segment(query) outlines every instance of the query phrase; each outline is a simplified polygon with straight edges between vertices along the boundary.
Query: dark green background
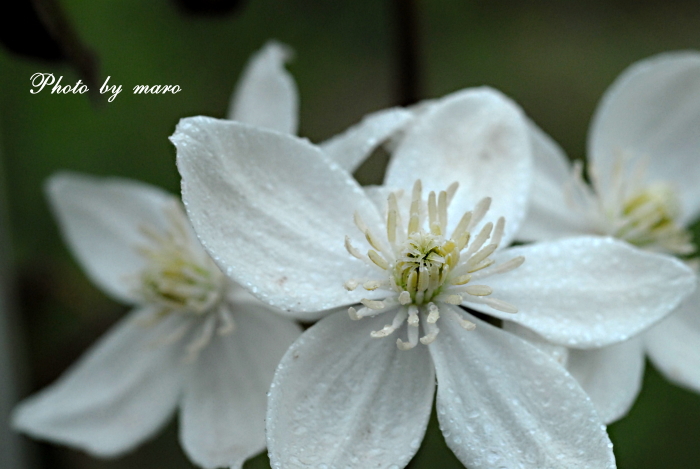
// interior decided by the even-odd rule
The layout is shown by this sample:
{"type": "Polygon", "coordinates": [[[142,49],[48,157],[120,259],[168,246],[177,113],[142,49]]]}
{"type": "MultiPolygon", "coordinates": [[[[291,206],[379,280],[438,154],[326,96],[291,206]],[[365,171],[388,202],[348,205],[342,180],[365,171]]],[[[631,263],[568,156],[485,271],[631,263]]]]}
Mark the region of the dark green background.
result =
{"type": "MultiPolygon", "coordinates": [[[[359,120],[365,113],[395,104],[398,75],[395,65],[395,21],[388,1],[250,0],[235,15],[213,18],[187,16],[167,1],[113,0],[88,1],[62,0],[60,4],[82,40],[99,56],[101,77],[125,88],[113,103],[92,103],[87,96],[31,94],[29,78],[34,72],[52,72],[69,85],[79,79],[72,68],[20,57],[0,49],[0,155],[12,242],[18,318],[26,363],[21,367],[22,395],[50,383],[99,335],[125,312],[88,282],[60,239],[43,196],[42,181],[59,169],[139,179],[177,192],[179,183],[172,146],[167,139],[180,117],[202,114],[223,118],[233,86],[247,58],[270,37],[292,45],[297,55],[289,67],[299,86],[301,110],[301,134],[317,142],[359,120]],[[132,95],[129,90],[137,84],[177,84],[184,90],[176,95],[132,95]]],[[[588,121],[602,92],[627,65],[661,51],[700,48],[700,4],[694,2],[626,1],[423,1],[418,1],[422,98],[437,97],[460,88],[488,84],[511,96],[576,159],[584,156],[588,121]]],[[[628,417],[609,428],[620,468],[700,468],[700,397],[669,384],[649,366],[642,393],[628,417]]],[[[41,443],[29,446],[38,468],[177,468],[190,466],[178,448],[175,425],[125,458],[103,462],[69,450],[41,443]]],[[[445,446],[434,420],[411,468],[441,468],[462,467],[445,446]]],[[[380,159],[360,169],[359,177],[365,182],[381,180],[380,159]]],[[[246,468],[268,467],[265,455],[248,462],[246,468]]]]}

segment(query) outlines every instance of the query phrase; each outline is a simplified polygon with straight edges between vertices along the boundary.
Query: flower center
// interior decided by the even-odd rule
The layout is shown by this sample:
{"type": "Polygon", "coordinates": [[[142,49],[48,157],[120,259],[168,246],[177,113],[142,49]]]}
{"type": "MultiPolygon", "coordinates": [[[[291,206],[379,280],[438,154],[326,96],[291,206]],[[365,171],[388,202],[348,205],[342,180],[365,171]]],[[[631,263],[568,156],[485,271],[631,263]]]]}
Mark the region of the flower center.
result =
{"type": "Polygon", "coordinates": [[[618,214],[618,226],[613,235],[639,247],[661,250],[665,252],[676,254],[689,254],[695,251],[690,232],[682,227],[676,222],[680,214],[680,203],[676,194],[668,184],[658,183],[648,186],[625,200],[618,214]]]}
{"type": "MultiPolygon", "coordinates": [[[[382,300],[363,299],[361,309],[349,308],[350,318],[356,319],[396,310],[392,324],[372,333],[373,337],[387,337],[406,322],[408,326],[408,342],[397,339],[397,346],[405,351],[417,345],[419,325],[422,319],[425,334],[419,341],[427,345],[437,337],[439,330],[436,324],[440,316],[441,304],[459,305],[465,302],[485,304],[500,311],[514,313],[518,311],[513,305],[492,297],[492,288],[486,285],[472,284],[472,281],[516,269],[525,260],[521,255],[495,267],[491,256],[500,244],[506,221],[501,217],[495,225],[487,222],[472,241],[470,232],[483,218],[489,209],[491,198],[482,199],[473,210],[464,214],[451,236],[447,236],[447,208],[457,189],[456,183],[438,194],[430,192],[426,201],[422,199],[422,186],[419,179],[414,185],[406,229],[401,226],[402,215],[398,204],[403,195],[401,191],[391,193],[388,198],[386,244],[370,231],[359,215],[355,213],[355,223],[371,246],[366,256],[360,253],[346,236],[345,246],[350,254],[378,269],[381,273],[379,279],[351,279],[344,286],[351,291],[361,285],[366,291],[387,290],[387,296],[382,300]]],[[[476,327],[453,307],[441,308],[468,331],[476,327]]]]}
{"type": "Polygon", "coordinates": [[[163,339],[164,343],[176,342],[189,333],[192,337],[187,347],[189,358],[194,359],[197,355],[211,340],[215,331],[220,335],[227,335],[233,331],[234,323],[229,311],[223,304],[226,290],[225,277],[199,243],[189,226],[188,221],[180,204],[175,202],[164,210],[169,225],[164,229],[159,229],[151,225],[145,225],[140,228],[147,243],[135,247],[145,261],[145,265],[135,278],[136,290],[145,303],[156,307],[154,322],[172,314],[181,314],[191,320],[185,321],[170,337],[163,339]]]}
{"type": "MultiPolygon", "coordinates": [[[[692,254],[697,248],[692,244],[692,234],[678,223],[681,213],[681,206],[679,198],[670,184],[663,182],[648,183],[646,177],[649,158],[637,157],[621,152],[617,157],[611,174],[609,194],[597,193],[599,206],[603,214],[600,224],[601,232],[624,240],[641,248],[653,251],[679,255],[692,254]]],[[[579,164],[574,175],[574,183],[580,186],[584,185],[579,164]]],[[[595,168],[591,166],[591,176],[595,186],[600,188],[595,168]]]]}

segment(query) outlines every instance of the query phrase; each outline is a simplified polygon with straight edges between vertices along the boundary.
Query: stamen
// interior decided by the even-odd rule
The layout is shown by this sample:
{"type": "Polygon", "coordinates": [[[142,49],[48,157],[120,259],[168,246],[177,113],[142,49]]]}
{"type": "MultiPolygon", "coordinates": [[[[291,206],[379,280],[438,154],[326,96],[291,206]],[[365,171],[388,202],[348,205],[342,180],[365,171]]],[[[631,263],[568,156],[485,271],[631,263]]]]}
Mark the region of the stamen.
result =
{"type": "Polygon", "coordinates": [[[408,319],[408,324],[409,326],[417,328],[419,324],[419,318],[418,314],[419,310],[417,306],[413,305],[410,305],[408,309],[409,316],[408,319]]]}
{"type": "Polygon", "coordinates": [[[170,345],[175,343],[182,339],[192,326],[192,322],[187,322],[181,325],[172,332],[163,338],[156,341],[155,346],[170,345]]]}
{"type": "Polygon", "coordinates": [[[413,348],[417,345],[418,341],[418,327],[408,327],[408,342],[404,342],[400,339],[397,339],[397,346],[400,350],[404,351],[409,350],[413,348]]]}
{"type": "Polygon", "coordinates": [[[462,315],[453,309],[449,309],[448,312],[450,318],[458,322],[465,330],[470,331],[474,330],[476,328],[476,324],[468,320],[461,316],[462,315]]]}
{"type": "Polygon", "coordinates": [[[470,295],[477,296],[487,296],[493,293],[493,289],[486,285],[471,285],[465,287],[465,291],[470,295]]]}
{"type": "Polygon", "coordinates": [[[386,303],[383,301],[371,300],[367,299],[363,299],[362,298],[361,303],[368,308],[376,311],[381,310],[386,308],[386,303]]]}
{"type": "Polygon", "coordinates": [[[434,190],[429,193],[428,202],[429,226],[431,233],[438,235],[440,234],[440,231],[437,220],[437,204],[434,190]]]}
{"type": "Polygon", "coordinates": [[[224,308],[219,307],[218,313],[221,323],[216,331],[219,336],[225,336],[231,334],[235,329],[235,323],[232,316],[229,311],[224,308]]]}
{"type": "Polygon", "coordinates": [[[383,251],[382,246],[373,234],[368,230],[366,230],[364,234],[367,240],[370,244],[373,247],[378,251],[383,251]]]}
{"type": "Polygon", "coordinates": [[[426,322],[425,327],[427,331],[427,334],[420,338],[420,342],[425,345],[428,345],[434,341],[439,333],[439,329],[435,323],[426,322]]]}
{"type": "Polygon", "coordinates": [[[394,318],[391,325],[385,325],[382,330],[370,332],[371,337],[376,338],[382,338],[387,336],[393,333],[406,319],[408,315],[406,308],[401,308],[397,313],[394,318]]]}
{"type": "Polygon", "coordinates": [[[439,195],[438,204],[438,210],[439,222],[441,230],[439,234],[443,234],[446,233],[447,227],[447,194],[445,191],[441,191],[439,195]]]}
{"type": "Polygon", "coordinates": [[[494,225],[490,222],[483,226],[481,230],[477,236],[472,242],[466,252],[461,255],[466,258],[471,256],[483,246],[490,236],[493,226],[494,225]]]}
{"type": "Polygon", "coordinates": [[[362,318],[358,315],[358,311],[353,307],[349,307],[348,310],[348,314],[351,320],[359,320],[362,318]]]}
{"type": "Polygon", "coordinates": [[[452,280],[452,285],[463,285],[469,282],[472,278],[472,276],[468,274],[464,274],[466,275],[461,275],[452,280]]]}
{"type": "Polygon", "coordinates": [[[387,216],[387,237],[390,244],[394,246],[396,242],[396,227],[397,211],[390,209],[387,216]]]}
{"type": "Polygon", "coordinates": [[[345,236],[345,246],[347,251],[354,257],[360,260],[366,260],[358,250],[351,244],[349,236],[345,236]]]}
{"type": "Polygon", "coordinates": [[[355,308],[349,308],[348,312],[352,319],[354,315],[359,319],[366,317],[373,317],[385,311],[377,310],[373,309],[364,306],[358,310],[353,309],[355,308]],[[355,310],[354,314],[350,312],[350,309],[355,310]]]}
{"type": "Polygon", "coordinates": [[[428,304],[428,309],[429,313],[427,318],[427,322],[431,324],[432,324],[436,323],[440,316],[439,310],[437,306],[433,303],[432,302],[428,304]]]}
{"type": "Polygon", "coordinates": [[[499,311],[507,313],[514,314],[518,312],[517,307],[505,301],[490,297],[491,296],[485,297],[471,296],[468,300],[468,302],[485,304],[499,311]]]}
{"type": "Polygon", "coordinates": [[[388,270],[389,266],[388,262],[383,258],[380,254],[373,250],[369,250],[368,255],[370,259],[373,263],[379,267],[384,270],[388,270]]]}
{"type": "Polygon", "coordinates": [[[504,232],[505,222],[504,217],[499,217],[495,228],[491,238],[491,243],[496,245],[496,246],[500,245],[501,240],[504,232]]]}
{"type": "Polygon", "coordinates": [[[452,294],[448,295],[444,295],[438,296],[438,299],[452,305],[459,305],[463,302],[463,298],[461,295],[457,294],[452,294]]]}
{"type": "Polygon", "coordinates": [[[467,229],[470,231],[480,222],[488,211],[490,207],[491,201],[491,197],[485,197],[477,203],[473,211],[472,219],[467,229]]]}
{"type": "Polygon", "coordinates": [[[453,199],[454,196],[459,186],[459,183],[455,181],[451,184],[448,187],[446,193],[447,191],[447,205],[449,205],[453,199]]]}
{"type": "Polygon", "coordinates": [[[525,260],[525,256],[518,256],[511,259],[490,269],[476,273],[471,276],[471,279],[475,280],[480,278],[484,278],[493,275],[501,274],[506,273],[515,269],[519,267],[523,264],[525,260]]]}
{"type": "Polygon", "coordinates": [[[389,282],[386,280],[369,280],[363,284],[363,288],[368,291],[373,291],[383,286],[388,286],[389,282]]]}
{"type": "Polygon", "coordinates": [[[399,303],[403,305],[408,305],[411,301],[411,297],[409,292],[404,290],[400,293],[399,298],[399,303]]]}
{"type": "Polygon", "coordinates": [[[365,233],[368,229],[367,225],[365,223],[361,217],[358,211],[355,211],[353,217],[354,222],[358,229],[363,233],[365,233]]]}
{"type": "Polygon", "coordinates": [[[200,351],[204,349],[211,340],[215,329],[215,318],[210,315],[204,322],[201,328],[201,332],[198,337],[188,344],[186,348],[188,353],[188,359],[192,360],[196,359],[200,351]]]}
{"type": "Polygon", "coordinates": [[[472,271],[473,268],[481,263],[485,259],[489,257],[494,252],[497,247],[497,244],[489,244],[482,249],[478,252],[473,255],[467,262],[468,271],[472,271]]]}
{"type": "Polygon", "coordinates": [[[465,233],[470,234],[466,231],[471,222],[472,216],[472,212],[466,212],[462,217],[460,221],[454,231],[451,238],[456,244],[460,240],[465,233]]]}
{"type": "MultiPolygon", "coordinates": [[[[398,207],[397,198],[397,193],[391,192],[388,198],[388,209],[390,213],[393,212],[395,217],[395,226],[398,227],[402,226],[401,212],[398,207]]],[[[405,233],[401,230],[396,230],[395,228],[394,232],[396,236],[395,242],[399,243],[405,241],[405,233]]],[[[393,245],[393,241],[392,243],[393,247],[398,250],[398,246],[393,245]]],[[[397,254],[397,252],[394,253],[397,254]]]]}

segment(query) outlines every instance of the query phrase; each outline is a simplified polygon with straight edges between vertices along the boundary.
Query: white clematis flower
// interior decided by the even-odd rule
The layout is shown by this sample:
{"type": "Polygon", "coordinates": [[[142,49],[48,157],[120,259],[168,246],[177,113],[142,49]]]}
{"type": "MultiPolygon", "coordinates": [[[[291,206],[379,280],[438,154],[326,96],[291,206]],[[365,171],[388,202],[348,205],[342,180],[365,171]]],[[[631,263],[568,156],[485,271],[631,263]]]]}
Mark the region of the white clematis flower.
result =
{"type": "MultiPolygon", "coordinates": [[[[542,240],[582,234],[592,234],[614,236],[646,250],[674,255],[687,255],[696,252],[687,226],[700,215],[700,54],[691,51],[658,55],[633,65],[621,75],[605,94],[594,116],[589,135],[589,172],[591,187],[583,181],[580,163],[571,166],[563,151],[546,135],[533,125],[532,132],[535,151],[535,187],[529,216],[518,236],[525,240],[542,240]]],[[[627,413],[640,389],[646,351],[657,366],[669,379],[700,393],[700,290],[680,305],[677,311],[643,336],[618,345],[587,351],[578,350],[562,351],[562,360],[591,396],[604,420],[611,423],[627,413]]]]}
{"type": "Polygon", "coordinates": [[[330,157],[327,142],[322,149],[290,135],[204,117],[182,119],[173,137],[183,182],[183,200],[200,239],[223,271],[263,300],[303,319],[323,318],[300,337],[282,359],[271,388],[267,420],[268,447],[274,468],[404,467],[417,451],[428,423],[437,378],[438,418],[449,446],[467,467],[614,468],[610,442],[589,399],[571,376],[557,362],[528,343],[460,308],[458,303],[500,318],[513,318],[553,340],[573,346],[607,345],[626,339],[659,319],[693,289],[693,273],[679,261],[638,251],[617,240],[587,237],[506,249],[524,214],[530,177],[530,140],[522,112],[509,100],[491,89],[475,89],[449,95],[413,118],[394,153],[384,187],[364,189],[330,157]],[[590,313],[605,308],[610,314],[590,313]]]}
{"type": "Polygon", "coordinates": [[[199,244],[177,198],[145,184],[119,179],[101,179],[66,173],[51,177],[46,190],[68,243],[92,280],[115,299],[134,305],[135,309],[92,347],[85,356],[54,384],[19,404],[14,413],[13,427],[35,437],[78,447],[96,456],[109,457],[123,454],[151,436],[171,418],[175,408],[180,408],[180,440],[190,460],[203,467],[241,467],[245,459],[263,450],[266,394],[276,366],[285,350],[301,334],[298,326],[245,293],[223,275],[199,244]]]}
{"type": "MultiPolygon", "coordinates": [[[[264,422],[267,390],[280,357],[301,331],[295,324],[277,315],[225,278],[199,244],[176,198],[148,185],[122,180],[101,180],[75,175],[59,175],[50,180],[49,194],[68,243],[94,282],[117,300],[136,305],[137,309],[94,346],[76,366],[52,386],[21,404],[15,413],[14,426],[34,436],[76,446],[98,456],[112,457],[131,450],[165,423],[177,407],[181,407],[181,443],[191,460],[202,467],[240,467],[245,459],[265,449],[264,422]]],[[[283,66],[291,51],[273,40],[251,57],[231,99],[229,118],[288,132],[296,132],[298,104],[296,85],[283,66]]]]}

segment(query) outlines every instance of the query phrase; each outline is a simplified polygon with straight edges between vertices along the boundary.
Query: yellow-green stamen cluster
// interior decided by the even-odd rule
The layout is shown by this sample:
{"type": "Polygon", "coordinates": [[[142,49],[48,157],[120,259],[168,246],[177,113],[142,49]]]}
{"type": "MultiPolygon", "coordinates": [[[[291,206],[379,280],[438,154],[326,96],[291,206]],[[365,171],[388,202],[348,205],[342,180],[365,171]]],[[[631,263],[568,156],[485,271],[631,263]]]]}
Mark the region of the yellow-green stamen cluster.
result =
{"type": "Polygon", "coordinates": [[[203,348],[210,342],[215,332],[220,335],[230,334],[234,329],[234,322],[228,309],[223,306],[226,285],[224,276],[212,260],[202,248],[190,228],[182,207],[178,204],[171,204],[165,209],[166,228],[157,228],[152,225],[145,225],[140,228],[146,242],[136,247],[144,261],[144,266],[132,281],[138,294],[146,304],[155,307],[154,320],[159,320],[171,314],[181,314],[185,318],[189,318],[169,337],[164,340],[166,343],[178,341],[194,328],[199,329],[187,345],[189,359],[194,359],[203,348]]]}
{"type": "MultiPolygon", "coordinates": [[[[345,287],[350,291],[360,286],[369,291],[380,289],[390,291],[384,300],[363,299],[361,309],[349,308],[351,319],[359,319],[391,310],[397,311],[392,324],[372,333],[372,337],[386,337],[406,322],[408,326],[408,343],[398,339],[396,344],[402,349],[410,349],[418,343],[418,328],[422,317],[425,334],[420,340],[424,345],[432,342],[440,331],[435,324],[440,317],[440,303],[458,305],[466,302],[484,304],[501,311],[513,313],[518,312],[514,306],[490,296],[493,290],[489,286],[472,284],[473,280],[512,270],[522,264],[524,258],[518,257],[488,269],[495,263],[491,256],[500,244],[506,221],[501,217],[495,225],[487,222],[473,239],[470,232],[484,217],[490,206],[490,198],[481,199],[473,211],[465,213],[449,238],[446,233],[448,224],[447,208],[457,189],[456,183],[438,194],[430,192],[426,201],[421,198],[422,185],[420,180],[414,184],[406,229],[402,229],[402,219],[398,201],[402,194],[398,192],[390,194],[388,198],[386,244],[371,232],[358,214],[354,215],[356,224],[372,248],[364,256],[346,239],[346,249],[354,256],[380,269],[383,273],[383,279],[354,279],[346,282],[345,287]]],[[[453,308],[443,308],[466,329],[470,330],[476,327],[453,308]]]]}

